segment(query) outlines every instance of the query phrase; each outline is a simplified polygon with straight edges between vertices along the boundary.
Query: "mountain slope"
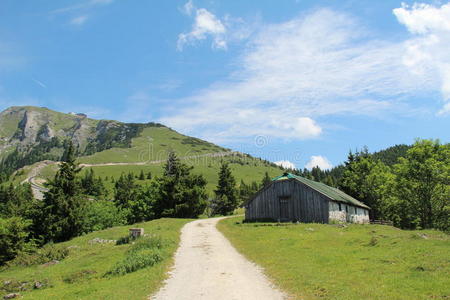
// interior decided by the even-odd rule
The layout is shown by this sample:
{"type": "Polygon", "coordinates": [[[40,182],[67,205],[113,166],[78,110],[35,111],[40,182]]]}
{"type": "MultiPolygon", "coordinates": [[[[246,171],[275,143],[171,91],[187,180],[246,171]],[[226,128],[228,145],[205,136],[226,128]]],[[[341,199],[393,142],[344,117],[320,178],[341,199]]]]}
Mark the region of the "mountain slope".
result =
{"type": "MultiPolygon", "coordinates": [[[[91,119],[83,114],[67,114],[53,111],[46,108],[28,107],[12,107],[0,113],[0,157],[3,161],[1,168],[13,171],[22,168],[21,172],[16,173],[14,180],[17,184],[32,176],[37,178],[36,182],[44,181],[52,177],[56,170],[56,163],[63,155],[65,143],[71,140],[78,149],[79,163],[85,165],[85,169],[92,168],[102,177],[113,177],[118,178],[122,172],[132,172],[137,174],[142,171],[156,175],[161,174],[162,167],[169,151],[174,151],[186,163],[194,167],[194,172],[205,176],[208,182],[208,190],[212,191],[218,179],[217,175],[221,160],[228,161],[238,181],[242,179],[247,183],[261,180],[266,172],[271,176],[277,176],[282,172],[279,167],[271,163],[240,153],[236,153],[208,142],[181,134],[163,125],[155,123],[140,124],[134,123],[124,123],[116,121],[91,119]],[[39,172],[32,172],[33,168],[39,165],[34,163],[44,160],[56,161],[39,168],[39,172]]],[[[114,184],[108,182],[110,189],[114,184]]]]}

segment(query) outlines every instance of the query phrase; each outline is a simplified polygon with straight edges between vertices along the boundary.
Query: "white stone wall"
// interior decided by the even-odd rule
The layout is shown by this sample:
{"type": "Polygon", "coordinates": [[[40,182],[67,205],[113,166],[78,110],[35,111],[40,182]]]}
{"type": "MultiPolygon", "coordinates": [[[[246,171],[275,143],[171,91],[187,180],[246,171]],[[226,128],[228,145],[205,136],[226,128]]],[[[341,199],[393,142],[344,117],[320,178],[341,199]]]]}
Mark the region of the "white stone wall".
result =
{"type": "Polygon", "coordinates": [[[362,224],[369,223],[369,215],[368,210],[362,208],[349,205],[340,202],[340,211],[339,208],[339,202],[329,201],[329,222],[344,222],[357,223],[362,224]]]}

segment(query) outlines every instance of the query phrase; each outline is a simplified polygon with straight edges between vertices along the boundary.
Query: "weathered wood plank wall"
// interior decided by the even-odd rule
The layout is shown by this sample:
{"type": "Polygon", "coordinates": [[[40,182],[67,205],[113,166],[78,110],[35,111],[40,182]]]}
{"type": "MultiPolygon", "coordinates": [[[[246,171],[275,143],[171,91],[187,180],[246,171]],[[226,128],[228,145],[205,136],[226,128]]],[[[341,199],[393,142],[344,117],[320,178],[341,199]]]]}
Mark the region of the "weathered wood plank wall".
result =
{"type": "Polygon", "coordinates": [[[300,182],[292,180],[281,180],[283,181],[274,182],[269,186],[262,190],[251,202],[246,205],[246,213],[245,211],[246,220],[264,220],[287,221],[313,222],[322,223],[328,223],[329,219],[329,202],[328,198],[304,184],[300,182]],[[286,219],[281,219],[280,198],[288,196],[288,215],[286,219]]]}

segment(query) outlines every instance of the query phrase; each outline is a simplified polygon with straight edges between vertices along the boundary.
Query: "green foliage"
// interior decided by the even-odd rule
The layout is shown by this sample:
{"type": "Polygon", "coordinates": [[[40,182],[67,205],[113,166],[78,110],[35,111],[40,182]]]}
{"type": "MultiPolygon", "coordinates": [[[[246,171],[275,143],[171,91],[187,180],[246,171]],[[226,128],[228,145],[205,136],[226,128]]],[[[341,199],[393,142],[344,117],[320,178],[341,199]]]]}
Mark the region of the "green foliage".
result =
{"type": "Polygon", "coordinates": [[[132,246],[127,252],[124,259],[116,264],[112,269],[104,275],[124,275],[128,273],[134,272],[140,269],[155,265],[164,259],[161,249],[165,246],[160,236],[154,236],[152,237],[144,237],[136,239],[136,242],[132,246]]]}
{"type": "Polygon", "coordinates": [[[247,184],[242,180],[241,180],[238,191],[239,199],[241,204],[244,203],[252,198],[260,189],[261,188],[259,184],[255,181],[254,180],[251,184],[247,184]]]}
{"type": "Polygon", "coordinates": [[[231,172],[231,170],[228,164],[222,161],[221,167],[219,173],[219,181],[217,187],[215,191],[216,199],[213,203],[213,214],[230,215],[237,208],[238,204],[238,196],[236,188],[236,182],[231,172]]]}
{"type": "Polygon", "coordinates": [[[83,194],[90,195],[96,197],[102,197],[107,195],[107,191],[103,183],[103,181],[100,177],[96,178],[95,179],[95,174],[93,169],[92,168],[85,172],[85,173],[80,182],[83,194]]]}
{"type": "Polygon", "coordinates": [[[111,201],[105,200],[99,200],[95,201],[89,201],[86,211],[86,216],[85,231],[88,232],[101,230],[116,226],[125,225],[127,222],[126,213],[118,207],[111,201]]]}
{"type": "Polygon", "coordinates": [[[81,193],[81,188],[76,176],[80,169],[75,162],[75,158],[73,145],[70,142],[65,161],[61,163],[60,168],[55,177],[49,184],[49,191],[44,194],[43,207],[41,216],[41,228],[40,232],[43,236],[45,241],[64,241],[81,234],[86,231],[86,213],[88,205],[88,200],[81,193]]]}
{"type": "MultiPolygon", "coordinates": [[[[411,229],[418,228],[434,228],[450,232],[450,144],[441,145],[439,141],[427,140],[417,140],[412,146],[407,149],[405,156],[398,159],[398,163],[391,168],[381,161],[376,159],[365,150],[354,154],[350,152],[343,174],[340,185],[344,191],[371,207],[371,217],[390,220],[398,227],[411,229]]],[[[398,152],[403,153],[404,146],[393,147],[398,152]]]]}
{"type": "Polygon", "coordinates": [[[401,158],[398,164],[394,168],[395,179],[390,190],[392,196],[387,198],[386,202],[388,207],[387,213],[396,224],[404,228],[437,228],[443,230],[450,231],[450,144],[441,145],[439,141],[427,140],[417,140],[411,149],[408,150],[405,158],[401,158]]]}
{"type": "Polygon", "coordinates": [[[31,225],[31,221],[22,219],[21,217],[13,217],[9,218],[0,218],[0,265],[1,265],[10,260],[13,259],[18,255],[22,253],[31,251],[34,247],[34,243],[29,241],[29,233],[28,229],[31,225]]]}
{"type": "Polygon", "coordinates": [[[379,219],[384,217],[383,214],[382,201],[386,186],[392,179],[392,175],[389,168],[379,160],[375,160],[367,151],[362,151],[364,152],[353,154],[350,152],[340,184],[341,189],[347,193],[370,207],[370,215],[372,219],[379,219]]]}
{"type": "Polygon", "coordinates": [[[16,170],[24,166],[33,164],[33,163],[44,160],[58,160],[61,158],[61,154],[58,155],[57,153],[61,153],[64,146],[64,144],[58,137],[54,137],[48,141],[44,140],[40,140],[38,144],[33,145],[32,147],[26,148],[17,148],[3,159],[0,162],[0,169],[4,175],[8,177],[16,170]],[[54,149],[59,149],[59,151],[51,151],[54,149]]]}
{"type": "Polygon", "coordinates": [[[21,252],[16,258],[12,260],[7,262],[8,267],[19,266],[29,266],[47,263],[53,261],[61,261],[69,255],[69,250],[65,247],[58,246],[53,244],[54,243],[49,243],[39,249],[33,249],[33,251],[21,252]]]}
{"type": "Polygon", "coordinates": [[[391,167],[397,163],[399,162],[399,158],[404,157],[405,157],[408,150],[412,147],[411,145],[399,144],[374,153],[372,155],[375,160],[379,160],[385,164],[386,165],[391,167]]]}
{"type": "Polygon", "coordinates": [[[155,203],[155,217],[170,217],[193,218],[197,217],[204,212],[207,204],[207,196],[205,188],[206,186],[206,181],[202,175],[191,174],[192,168],[180,162],[175,153],[171,152],[167,161],[164,167],[164,176],[157,178],[158,190],[157,197],[155,203]]]}
{"type": "Polygon", "coordinates": [[[114,200],[115,204],[121,209],[126,212],[127,223],[132,223],[151,220],[155,217],[154,208],[154,202],[157,196],[158,191],[159,191],[157,182],[151,182],[149,186],[143,187],[136,184],[135,179],[132,173],[126,175],[122,174],[119,179],[115,182],[114,195],[115,195],[114,200]]]}

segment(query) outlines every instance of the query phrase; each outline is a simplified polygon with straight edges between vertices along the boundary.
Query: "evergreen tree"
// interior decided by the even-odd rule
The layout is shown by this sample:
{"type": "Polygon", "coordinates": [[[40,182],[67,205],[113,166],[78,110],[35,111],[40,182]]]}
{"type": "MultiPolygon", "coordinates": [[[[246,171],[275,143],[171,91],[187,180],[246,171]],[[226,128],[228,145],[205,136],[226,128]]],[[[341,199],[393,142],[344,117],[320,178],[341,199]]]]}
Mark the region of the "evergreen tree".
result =
{"type": "Polygon", "coordinates": [[[49,191],[44,194],[43,207],[41,218],[42,220],[42,233],[45,241],[64,241],[83,233],[85,228],[87,200],[81,193],[82,190],[76,176],[81,170],[75,162],[75,156],[73,144],[69,143],[66,152],[65,159],[61,164],[59,169],[53,180],[48,185],[49,191]]]}
{"type": "Polygon", "coordinates": [[[142,169],[139,176],[139,180],[145,180],[145,176],[143,171],[142,169]]]}
{"type": "Polygon", "coordinates": [[[264,187],[268,185],[272,182],[272,180],[269,176],[267,171],[266,171],[264,176],[262,180],[262,186],[264,187]]]}
{"type": "Polygon", "coordinates": [[[155,217],[179,217],[192,218],[197,217],[205,211],[207,198],[206,189],[206,181],[203,176],[190,174],[193,168],[181,163],[174,152],[170,152],[164,168],[163,176],[157,179],[159,190],[158,196],[155,202],[155,217]]]}
{"type": "Polygon", "coordinates": [[[215,194],[218,199],[219,204],[217,209],[217,213],[224,215],[228,215],[233,213],[234,209],[236,209],[238,205],[238,201],[235,178],[232,175],[231,171],[228,164],[222,161],[221,167],[219,173],[219,181],[216,189],[215,194]]]}
{"type": "Polygon", "coordinates": [[[149,171],[146,176],[147,179],[150,180],[152,179],[152,173],[149,171]]]}

